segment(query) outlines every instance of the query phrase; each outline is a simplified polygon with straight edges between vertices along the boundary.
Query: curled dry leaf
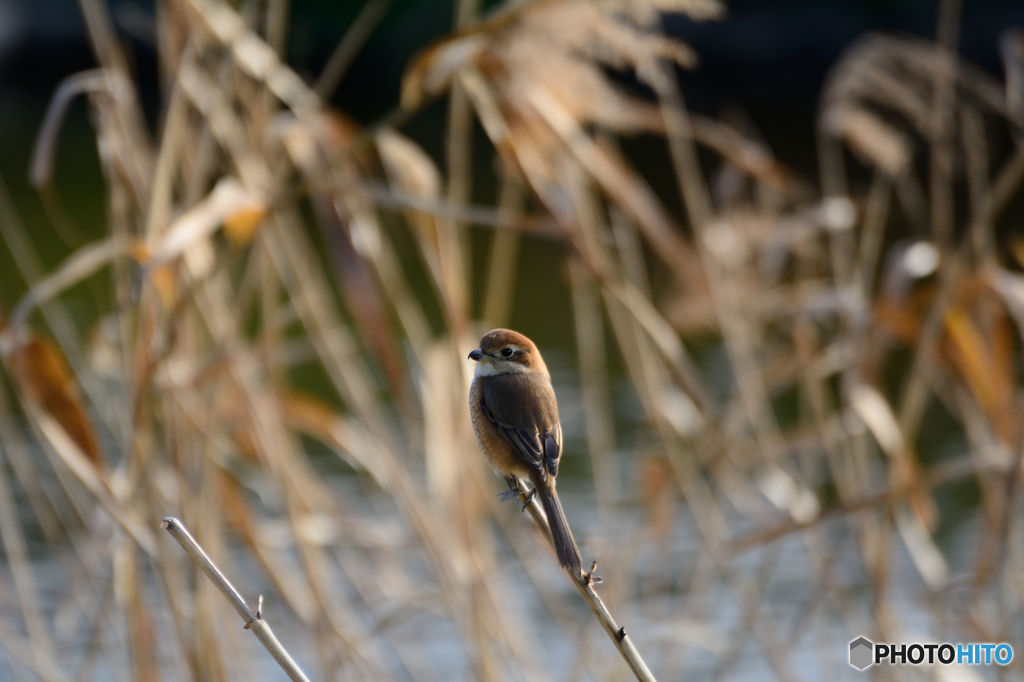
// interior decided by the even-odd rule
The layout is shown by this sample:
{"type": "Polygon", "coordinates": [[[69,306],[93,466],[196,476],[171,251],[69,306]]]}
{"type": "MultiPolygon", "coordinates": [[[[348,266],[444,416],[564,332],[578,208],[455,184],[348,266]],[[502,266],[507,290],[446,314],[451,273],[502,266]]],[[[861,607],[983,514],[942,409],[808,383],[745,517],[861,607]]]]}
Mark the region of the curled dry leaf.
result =
{"type": "Polygon", "coordinates": [[[256,221],[266,212],[266,206],[262,200],[244,187],[238,180],[229,177],[221,179],[206,198],[184,213],[168,227],[159,241],[152,249],[148,265],[152,267],[164,264],[181,256],[188,255],[202,244],[202,240],[212,234],[229,220],[235,221],[234,229],[241,230],[241,223],[256,221]]]}

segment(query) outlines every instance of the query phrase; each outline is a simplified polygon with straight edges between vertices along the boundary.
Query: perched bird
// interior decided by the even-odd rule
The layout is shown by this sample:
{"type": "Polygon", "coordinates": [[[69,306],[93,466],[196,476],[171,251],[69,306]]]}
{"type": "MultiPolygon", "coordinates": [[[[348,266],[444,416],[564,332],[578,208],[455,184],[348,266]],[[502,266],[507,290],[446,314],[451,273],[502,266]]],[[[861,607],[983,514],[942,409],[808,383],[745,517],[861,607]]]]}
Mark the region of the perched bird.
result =
{"type": "Polygon", "coordinates": [[[523,334],[507,329],[495,329],[483,336],[479,347],[468,355],[477,362],[469,398],[472,423],[478,443],[490,467],[505,478],[512,490],[519,490],[516,476],[528,478],[533,486],[530,496],[538,495],[548,520],[559,565],[577,575],[581,575],[581,558],[558,498],[554,484],[563,445],[556,398],[545,363],[533,342],[523,334]]]}

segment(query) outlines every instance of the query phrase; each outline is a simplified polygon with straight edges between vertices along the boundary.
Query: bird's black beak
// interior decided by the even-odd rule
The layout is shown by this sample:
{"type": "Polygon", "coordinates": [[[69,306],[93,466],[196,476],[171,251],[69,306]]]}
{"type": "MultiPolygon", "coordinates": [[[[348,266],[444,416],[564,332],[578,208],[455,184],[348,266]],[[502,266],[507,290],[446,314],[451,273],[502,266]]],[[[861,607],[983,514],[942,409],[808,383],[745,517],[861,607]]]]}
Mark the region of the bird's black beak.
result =
{"type": "Polygon", "coordinates": [[[477,361],[481,360],[484,356],[484,355],[480,349],[475,349],[469,353],[468,358],[477,361]]]}

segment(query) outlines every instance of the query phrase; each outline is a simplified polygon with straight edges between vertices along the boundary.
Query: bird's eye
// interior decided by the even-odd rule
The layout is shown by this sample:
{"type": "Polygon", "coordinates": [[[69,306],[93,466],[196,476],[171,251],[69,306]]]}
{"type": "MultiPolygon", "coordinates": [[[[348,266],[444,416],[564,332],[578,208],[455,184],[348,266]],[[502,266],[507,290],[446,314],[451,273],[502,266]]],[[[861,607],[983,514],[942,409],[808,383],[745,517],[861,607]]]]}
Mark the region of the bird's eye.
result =
{"type": "Polygon", "coordinates": [[[506,347],[501,351],[501,355],[505,358],[510,358],[514,355],[514,351],[512,348],[506,347]]]}

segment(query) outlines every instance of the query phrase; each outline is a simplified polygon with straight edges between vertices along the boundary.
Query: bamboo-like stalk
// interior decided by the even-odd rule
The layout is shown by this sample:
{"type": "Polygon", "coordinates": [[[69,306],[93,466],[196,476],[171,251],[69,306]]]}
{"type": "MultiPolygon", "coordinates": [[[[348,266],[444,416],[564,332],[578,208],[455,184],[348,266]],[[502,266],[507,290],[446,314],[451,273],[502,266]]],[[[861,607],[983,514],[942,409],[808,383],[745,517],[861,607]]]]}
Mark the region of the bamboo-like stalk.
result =
{"type": "MultiPolygon", "coordinates": [[[[597,562],[594,560],[589,571],[578,576],[566,571],[582,597],[636,678],[641,682],[656,682],[656,678],[652,674],[627,633],[625,626],[620,626],[604,604],[594,587],[602,581],[596,574],[597,562]]],[[[553,548],[550,527],[541,505],[535,498],[530,496],[525,486],[519,481],[517,489],[519,499],[553,548]]]]}
{"type": "Polygon", "coordinates": [[[245,629],[250,629],[293,682],[309,682],[308,678],[277,639],[262,614],[262,595],[259,599],[259,604],[255,613],[247,604],[238,592],[178,519],[171,517],[165,517],[161,525],[177,541],[196,564],[225,597],[245,623],[245,629]]]}

